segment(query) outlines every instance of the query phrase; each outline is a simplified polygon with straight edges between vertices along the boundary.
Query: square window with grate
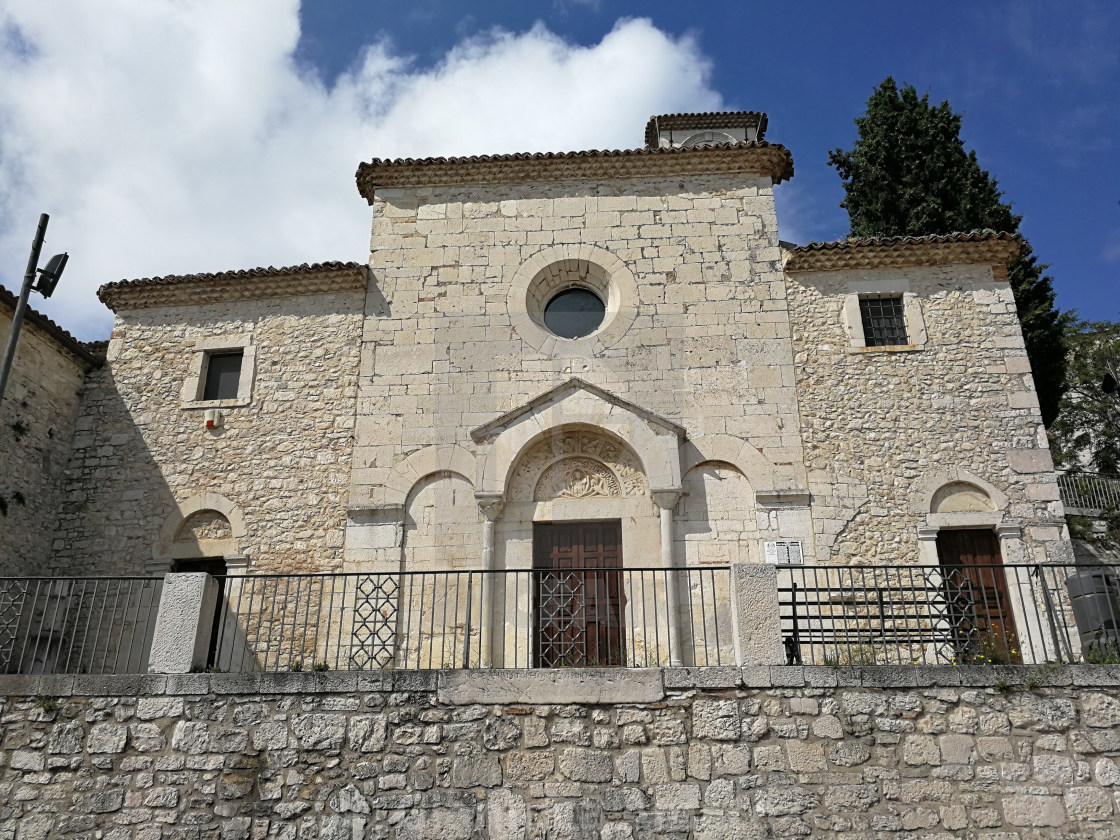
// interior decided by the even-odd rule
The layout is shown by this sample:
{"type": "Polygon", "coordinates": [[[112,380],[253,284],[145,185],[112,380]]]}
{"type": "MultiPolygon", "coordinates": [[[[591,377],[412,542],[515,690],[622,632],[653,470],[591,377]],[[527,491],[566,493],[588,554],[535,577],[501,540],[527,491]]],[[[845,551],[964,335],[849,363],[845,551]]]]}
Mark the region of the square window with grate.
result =
{"type": "Polygon", "coordinates": [[[902,296],[870,296],[860,297],[859,304],[866,347],[896,346],[908,345],[908,340],[902,296]]]}
{"type": "Polygon", "coordinates": [[[236,399],[238,395],[243,356],[243,352],[238,350],[209,353],[206,359],[206,371],[204,388],[202,400],[223,400],[236,399]]]}

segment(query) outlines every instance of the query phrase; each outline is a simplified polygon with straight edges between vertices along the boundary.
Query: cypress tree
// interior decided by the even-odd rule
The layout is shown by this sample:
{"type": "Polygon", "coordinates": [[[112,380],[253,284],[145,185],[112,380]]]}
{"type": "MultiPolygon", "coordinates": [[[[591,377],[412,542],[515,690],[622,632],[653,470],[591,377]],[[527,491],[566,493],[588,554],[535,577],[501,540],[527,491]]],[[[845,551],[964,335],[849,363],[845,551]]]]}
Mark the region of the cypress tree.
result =
{"type": "MultiPolygon", "coordinates": [[[[848,210],[852,237],[944,234],[985,228],[1017,233],[1021,219],[1006,202],[996,180],[978,164],[975,151],[965,151],[960,135],[961,115],[953,112],[947,100],[931,106],[928,94],[919,97],[912,84],[899,89],[891,76],[876,87],[867,104],[866,113],[855,120],[858,136],[851,150],[833,149],[828,162],[839,171],[847,196],[840,206],[848,210]]],[[[1057,311],[1052,283],[1025,240],[1022,253],[1008,270],[1045,424],[1049,426],[1056,417],[1066,386],[1066,317],[1057,311]]]]}

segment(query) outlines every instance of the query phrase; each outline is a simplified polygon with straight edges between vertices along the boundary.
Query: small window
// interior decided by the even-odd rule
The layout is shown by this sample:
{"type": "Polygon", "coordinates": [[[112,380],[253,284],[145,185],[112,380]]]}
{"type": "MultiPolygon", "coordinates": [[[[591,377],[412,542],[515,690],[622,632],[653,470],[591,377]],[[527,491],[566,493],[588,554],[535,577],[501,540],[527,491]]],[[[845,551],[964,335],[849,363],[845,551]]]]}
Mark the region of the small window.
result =
{"type": "Polygon", "coordinates": [[[892,296],[861,296],[859,302],[865,345],[869,347],[904,346],[909,343],[902,295],[892,296]]]}
{"type": "Polygon", "coordinates": [[[206,377],[202,399],[207,401],[214,400],[229,400],[238,398],[240,377],[243,358],[243,350],[211,353],[207,355],[206,364],[206,377]]]}
{"type": "Polygon", "coordinates": [[[188,409],[231,408],[250,405],[255,375],[255,362],[256,348],[253,344],[251,333],[201,337],[196,340],[188,371],[181,392],[181,408],[188,409]]]}
{"type": "Polygon", "coordinates": [[[605,307],[601,299],[589,290],[582,288],[569,288],[554,296],[546,305],[543,315],[546,327],[554,334],[562,338],[573,339],[590,335],[602,324],[605,313],[605,307]]]}

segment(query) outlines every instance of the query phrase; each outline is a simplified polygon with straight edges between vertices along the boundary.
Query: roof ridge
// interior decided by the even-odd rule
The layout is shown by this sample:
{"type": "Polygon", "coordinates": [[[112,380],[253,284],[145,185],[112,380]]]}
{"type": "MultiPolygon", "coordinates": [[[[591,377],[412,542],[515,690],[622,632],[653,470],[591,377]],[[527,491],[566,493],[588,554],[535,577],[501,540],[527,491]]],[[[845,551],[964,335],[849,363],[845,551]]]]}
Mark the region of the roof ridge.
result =
{"type": "Polygon", "coordinates": [[[784,270],[791,272],[837,270],[845,268],[870,268],[952,264],[955,258],[960,264],[1006,265],[1021,253],[1023,239],[1019,234],[978,228],[972,231],[943,234],[860,237],[824,242],[811,242],[802,246],[790,246],[784,270]]]}
{"type": "Polygon", "coordinates": [[[803,245],[793,247],[793,251],[823,250],[859,246],[885,245],[906,243],[915,244],[981,241],[1012,241],[1022,239],[1021,235],[1015,232],[999,231],[989,228],[978,228],[973,230],[940,234],[910,235],[912,234],[860,237],[849,236],[843,239],[824,241],[811,241],[803,245]]]}
{"type": "Polygon", "coordinates": [[[401,158],[389,160],[377,158],[359,164],[355,177],[360,194],[372,205],[376,190],[383,188],[448,185],[534,183],[543,181],[623,179],[710,174],[722,172],[750,172],[769,177],[776,183],[793,178],[793,157],[785,146],[757,140],[734,142],[694,148],[643,148],[623,150],[519,153],[457,157],[401,158]]]}
{"type": "Polygon", "coordinates": [[[282,267],[275,266],[117,281],[104,284],[97,291],[97,297],[113,311],[123,304],[140,307],[193,302],[181,299],[191,289],[197,303],[221,299],[247,299],[285,295],[297,295],[362,288],[366,286],[366,264],[355,262],[329,261],[282,267]],[[295,283],[298,278],[315,279],[314,285],[295,283]],[[278,281],[271,284],[262,281],[278,281]]]}
{"type": "Polygon", "coordinates": [[[631,149],[596,149],[561,152],[524,152],[458,156],[437,156],[421,158],[398,158],[390,159],[374,158],[361,164],[359,168],[371,166],[406,166],[440,164],[499,162],[518,160],[560,160],[597,157],[617,157],[647,155],[668,155],[709,151],[713,149],[758,148],[772,148],[787,151],[783,145],[762,140],[715,144],[697,148],[650,148],[642,147],[631,149]]]}

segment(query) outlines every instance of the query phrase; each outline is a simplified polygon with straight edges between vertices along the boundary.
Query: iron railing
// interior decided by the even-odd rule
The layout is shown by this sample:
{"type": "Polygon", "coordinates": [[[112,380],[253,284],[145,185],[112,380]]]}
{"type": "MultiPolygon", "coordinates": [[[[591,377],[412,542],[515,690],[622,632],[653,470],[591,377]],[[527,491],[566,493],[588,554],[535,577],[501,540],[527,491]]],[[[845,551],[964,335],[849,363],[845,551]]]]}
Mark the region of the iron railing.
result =
{"type": "MultiPolygon", "coordinates": [[[[881,664],[917,664],[986,665],[1085,661],[1067,582],[1071,575],[1092,568],[1102,569],[1115,580],[1118,569],[1102,566],[1050,564],[1038,565],[1004,564],[976,566],[858,566],[778,567],[778,586],[782,634],[788,664],[876,665],[881,664]]],[[[1112,639],[1107,655],[1120,655],[1112,639]]],[[[1120,603],[1110,607],[1120,620],[1120,603]]]]}
{"type": "Polygon", "coordinates": [[[1062,501],[1068,513],[1081,514],[1098,513],[1109,508],[1120,508],[1120,479],[1093,474],[1077,473],[1058,474],[1058,485],[1062,501]]]}
{"type": "Polygon", "coordinates": [[[0,673],[42,674],[55,673],[78,673],[101,674],[140,673],[146,672],[162,587],[162,579],[141,577],[72,577],[68,578],[0,578],[0,673]]]}
{"type": "Polygon", "coordinates": [[[219,579],[222,595],[211,654],[212,667],[221,671],[335,670],[569,667],[655,667],[673,664],[714,665],[734,663],[728,566],[681,569],[576,569],[226,576],[219,579]],[[679,603],[674,623],[671,604],[679,603]]]}

